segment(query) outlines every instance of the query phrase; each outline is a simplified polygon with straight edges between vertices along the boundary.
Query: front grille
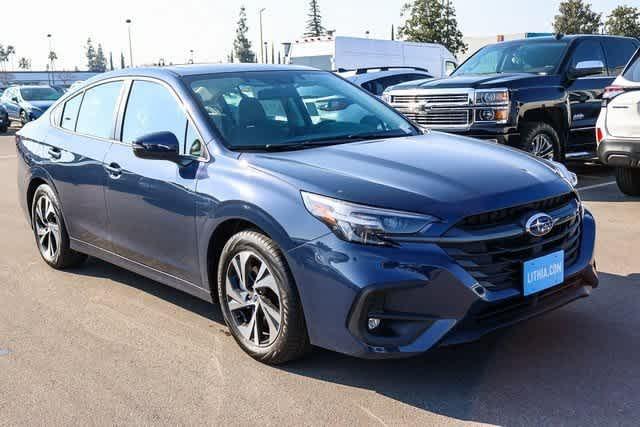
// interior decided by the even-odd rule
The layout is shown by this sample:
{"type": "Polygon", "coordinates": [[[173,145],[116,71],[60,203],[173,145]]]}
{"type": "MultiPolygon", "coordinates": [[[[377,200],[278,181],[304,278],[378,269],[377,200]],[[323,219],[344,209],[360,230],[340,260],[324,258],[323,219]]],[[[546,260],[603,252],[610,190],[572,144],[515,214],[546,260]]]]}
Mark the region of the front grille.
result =
{"type": "Polygon", "coordinates": [[[459,126],[467,126],[470,122],[469,117],[470,111],[465,109],[463,110],[433,110],[422,113],[404,113],[405,116],[412,121],[417,124],[424,127],[436,127],[459,126]]]}
{"type": "Polygon", "coordinates": [[[469,96],[466,92],[462,94],[439,94],[417,95],[395,95],[391,97],[391,102],[398,104],[415,104],[419,103],[436,104],[469,104],[469,96]]]}
{"type": "Polygon", "coordinates": [[[578,259],[582,224],[577,201],[572,194],[517,207],[466,218],[457,227],[461,229],[490,232],[495,227],[504,224],[517,215],[529,211],[534,211],[545,206],[561,208],[569,204],[575,207],[575,214],[569,221],[556,225],[550,233],[542,237],[535,237],[525,233],[516,236],[468,242],[442,243],[442,248],[462,267],[474,277],[482,286],[491,291],[513,288],[522,289],[523,267],[524,262],[561,250],[565,250],[565,268],[570,267],[578,259]]]}
{"type": "Polygon", "coordinates": [[[511,222],[515,222],[519,220],[522,214],[528,211],[548,211],[557,209],[566,205],[576,198],[571,192],[567,194],[534,202],[527,204],[466,217],[460,224],[464,228],[493,226],[500,225],[511,222]]]}

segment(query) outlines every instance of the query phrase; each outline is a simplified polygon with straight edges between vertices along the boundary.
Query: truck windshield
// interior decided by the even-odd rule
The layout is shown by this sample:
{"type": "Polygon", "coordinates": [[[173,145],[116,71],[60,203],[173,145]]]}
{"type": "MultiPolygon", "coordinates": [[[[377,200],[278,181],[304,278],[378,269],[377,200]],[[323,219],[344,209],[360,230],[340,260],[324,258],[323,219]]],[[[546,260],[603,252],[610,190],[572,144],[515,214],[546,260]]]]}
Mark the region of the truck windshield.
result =
{"type": "Polygon", "coordinates": [[[294,150],[320,145],[328,145],[375,138],[390,138],[418,134],[417,129],[399,114],[370,95],[328,72],[316,71],[256,71],[193,76],[187,82],[208,115],[210,122],[219,132],[229,148],[239,150],[294,150]]]}
{"type": "Polygon", "coordinates": [[[547,41],[524,41],[517,43],[510,42],[491,45],[481,49],[456,70],[452,75],[458,76],[472,74],[520,73],[553,74],[557,69],[563,57],[564,52],[567,46],[567,42],[563,40],[551,40],[547,41]]]}

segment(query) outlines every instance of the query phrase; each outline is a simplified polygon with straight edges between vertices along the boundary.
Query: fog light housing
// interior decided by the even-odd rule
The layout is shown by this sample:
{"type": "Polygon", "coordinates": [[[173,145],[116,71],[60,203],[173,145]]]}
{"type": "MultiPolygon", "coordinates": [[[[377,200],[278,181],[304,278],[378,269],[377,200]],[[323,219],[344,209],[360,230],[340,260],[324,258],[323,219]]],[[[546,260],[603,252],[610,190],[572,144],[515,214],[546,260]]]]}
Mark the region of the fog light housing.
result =
{"type": "Polygon", "coordinates": [[[503,124],[507,122],[509,115],[509,108],[483,108],[476,111],[476,121],[481,122],[490,123],[494,123],[503,124]]]}
{"type": "Polygon", "coordinates": [[[380,326],[381,322],[379,318],[368,318],[367,325],[369,331],[371,331],[376,329],[380,326]]]}

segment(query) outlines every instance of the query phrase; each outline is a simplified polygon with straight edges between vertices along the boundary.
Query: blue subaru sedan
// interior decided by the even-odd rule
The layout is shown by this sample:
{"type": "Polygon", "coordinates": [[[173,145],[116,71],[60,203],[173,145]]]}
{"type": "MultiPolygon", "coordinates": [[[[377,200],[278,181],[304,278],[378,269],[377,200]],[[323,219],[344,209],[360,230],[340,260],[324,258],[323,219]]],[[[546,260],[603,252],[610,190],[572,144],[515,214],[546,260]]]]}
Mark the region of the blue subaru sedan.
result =
{"type": "Polygon", "coordinates": [[[563,166],[503,146],[448,134],[423,131],[381,101],[331,73],[301,67],[244,65],[196,65],[180,67],[132,69],[104,74],[65,95],[40,118],[26,125],[16,136],[20,197],[43,260],[55,269],[78,268],[88,256],[99,258],[221,306],[226,325],[242,349],[261,362],[277,364],[301,357],[314,345],[360,357],[385,358],[420,354],[436,346],[471,341],[497,329],[549,311],[586,296],[598,285],[594,259],[595,223],[574,189],[576,177],[563,166]]]}

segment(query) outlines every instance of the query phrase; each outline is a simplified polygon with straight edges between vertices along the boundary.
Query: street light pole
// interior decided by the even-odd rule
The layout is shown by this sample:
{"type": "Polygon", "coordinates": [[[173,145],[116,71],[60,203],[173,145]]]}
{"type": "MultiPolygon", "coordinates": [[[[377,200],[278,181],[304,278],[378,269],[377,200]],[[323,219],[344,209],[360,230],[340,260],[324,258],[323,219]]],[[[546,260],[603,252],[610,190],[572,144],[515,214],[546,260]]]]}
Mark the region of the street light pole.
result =
{"type": "Polygon", "coordinates": [[[192,48],[190,51],[190,61],[189,59],[190,64],[194,64],[194,51],[192,48]]]}
{"type": "Polygon", "coordinates": [[[263,12],[267,9],[263,8],[262,7],[259,11],[259,17],[260,37],[261,58],[261,62],[265,64],[265,58],[263,48],[263,12]]]}
{"type": "Polygon", "coordinates": [[[126,19],[126,24],[128,24],[128,33],[130,61],[130,66],[133,67],[133,60],[132,47],[131,30],[131,26],[132,20],[130,19],[126,19]]]}

